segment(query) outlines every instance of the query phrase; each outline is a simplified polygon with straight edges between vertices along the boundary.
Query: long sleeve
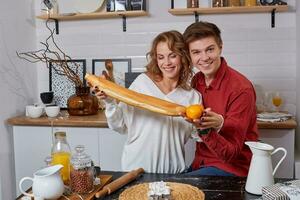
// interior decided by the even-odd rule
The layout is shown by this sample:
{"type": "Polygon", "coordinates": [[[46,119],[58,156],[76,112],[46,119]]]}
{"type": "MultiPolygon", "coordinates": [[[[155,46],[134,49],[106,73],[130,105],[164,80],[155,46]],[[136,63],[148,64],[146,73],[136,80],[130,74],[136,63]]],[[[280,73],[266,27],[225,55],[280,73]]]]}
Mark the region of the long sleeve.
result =
{"type": "Polygon", "coordinates": [[[246,134],[255,112],[255,98],[251,90],[247,89],[234,97],[233,98],[228,107],[228,109],[224,118],[224,123],[222,128],[219,132],[213,131],[207,136],[202,137],[203,141],[207,146],[211,152],[215,153],[217,157],[221,158],[225,161],[229,161],[238,157],[244,146],[244,142],[246,137],[246,134]]]}
{"type": "Polygon", "coordinates": [[[105,107],[106,105],[105,113],[107,120],[108,125],[111,129],[116,131],[122,134],[127,134],[128,131],[127,126],[126,126],[124,117],[126,117],[123,114],[123,110],[126,109],[127,106],[122,103],[117,104],[115,100],[110,100],[112,101],[105,101],[105,107]]]}

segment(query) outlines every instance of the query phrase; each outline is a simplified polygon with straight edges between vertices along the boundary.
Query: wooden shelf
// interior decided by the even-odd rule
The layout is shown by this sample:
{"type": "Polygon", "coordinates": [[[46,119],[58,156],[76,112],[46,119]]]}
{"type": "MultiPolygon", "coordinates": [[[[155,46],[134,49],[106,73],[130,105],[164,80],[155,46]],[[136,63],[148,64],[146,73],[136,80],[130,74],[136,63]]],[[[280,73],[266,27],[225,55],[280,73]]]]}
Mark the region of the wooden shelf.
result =
{"type": "Polygon", "coordinates": [[[288,10],[288,5],[275,5],[273,6],[249,6],[229,7],[223,7],[203,8],[181,8],[169,9],[169,13],[173,15],[191,15],[196,13],[199,14],[221,14],[240,13],[253,13],[272,12],[275,8],[275,12],[283,12],[288,10]]]}
{"type": "Polygon", "coordinates": [[[56,34],[59,34],[59,25],[58,21],[63,21],[82,20],[100,19],[117,18],[122,18],[123,20],[123,31],[126,32],[126,18],[128,17],[132,17],[147,16],[148,14],[149,13],[143,10],[142,11],[138,10],[140,11],[126,11],[106,12],[97,12],[84,14],[78,13],[67,14],[51,15],[41,15],[36,17],[39,19],[46,20],[50,19],[55,21],[56,30],[56,34]]]}
{"type": "Polygon", "coordinates": [[[53,15],[47,16],[49,15],[42,15],[36,17],[39,19],[46,20],[49,18],[58,20],[63,21],[80,20],[99,19],[111,18],[126,17],[131,17],[146,16],[149,14],[145,11],[119,11],[115,12],[98,12],[83,14],[79,14],[81,13],[70,15],[68,16],[67,14],[53,15]]]}

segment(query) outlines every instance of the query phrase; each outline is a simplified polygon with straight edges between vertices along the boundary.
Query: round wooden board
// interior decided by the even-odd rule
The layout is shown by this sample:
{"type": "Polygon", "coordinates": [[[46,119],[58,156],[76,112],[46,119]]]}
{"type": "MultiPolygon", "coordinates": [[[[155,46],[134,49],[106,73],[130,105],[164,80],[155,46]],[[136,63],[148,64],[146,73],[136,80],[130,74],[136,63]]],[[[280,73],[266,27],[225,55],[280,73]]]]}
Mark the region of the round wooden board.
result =
{"type": "MultiPolygon", "coordinates": [[[[171,189],[171,194],[172,200],[204,200],[205,196],[203,192],[199,189],[198,188],[191,185],[180,183],[171,182],[167,182],[167,184],[171,189]]],[[[147,196],[149,185],[149,183],[142,183],[144,184],[139,184],[131,187],[122,192],[119,197],[119,200],[148,200],[148,196],[147,196]]]]}

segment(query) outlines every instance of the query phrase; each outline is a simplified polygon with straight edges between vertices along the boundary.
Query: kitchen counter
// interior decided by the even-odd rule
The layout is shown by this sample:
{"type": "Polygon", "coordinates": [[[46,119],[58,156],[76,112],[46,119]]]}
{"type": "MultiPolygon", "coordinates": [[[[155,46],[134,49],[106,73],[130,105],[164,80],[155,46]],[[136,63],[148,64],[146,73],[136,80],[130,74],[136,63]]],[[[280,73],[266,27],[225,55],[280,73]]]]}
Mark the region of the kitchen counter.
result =
{"type": "MultiPolygon", "coordinates": [[[[181,174],[174,175],[172,174],[143,174],[141,177],[118,190],[102,199],[109,200],[117,200],[119,196],[125,189],[130,187],[134,185],[146,182],[163,181],[184,183],[192,185],[202,190],[205,194],[205,200],[221,199],[224,200],[254,200],[259,198],[261,196],[253,195],[245,191],[246,178],[234,177],[229,177],[223,178],[225,177],[203,176],[199,177],[193,176],[189,176],[181,174]]],[[[126,173],[120,172],[111,172],[105,171],[101,174],[109,174],[113,175],[113,181],[126,173]]],[[[280,179],[281,182],[288,179],[280,179]]]]}
{"type": "MultiPolygon", "coordinates": [[[[69,116],[67,111],[62,111],[60,116],[55,118],[49,118],[46,116],[34,119],[24,116],[19,116],[8,119],[7,123],[14,126],[49,126],[53,125],[53,126],[76,127],[93,127],[106,128],[108,127],[107,123],[106,118],[103,111],[99,111],[97,115],[83,116],[69,116]]],[[[297,123],[294,119],[290,119],[282,122],[273,122],[275,123],[268,122],[262,122],[258,121],[257,123],[259,129],[293,129],[297,127],[297,123]]]]}

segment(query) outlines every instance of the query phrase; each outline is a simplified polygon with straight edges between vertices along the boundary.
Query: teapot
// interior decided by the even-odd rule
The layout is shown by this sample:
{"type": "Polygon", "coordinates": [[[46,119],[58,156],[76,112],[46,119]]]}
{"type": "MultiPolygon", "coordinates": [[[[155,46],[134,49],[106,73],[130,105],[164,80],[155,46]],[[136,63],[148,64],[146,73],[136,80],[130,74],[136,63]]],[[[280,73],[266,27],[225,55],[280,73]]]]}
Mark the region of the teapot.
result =
{"type": "Polygon", "coordinates": [[[262,187],[272,185],[274,184],[274,177],[273,177],[277,170],[280,164],[282,163],[286,156],[287,152],[283,147],[280,147],[274,150],[274,147],[268,144],[259,142],[257,142],[249,141],[244,143],[249,146],[252,153],[252,157],[249,170],[245,188],[246,191],[250,193],[258,195],[262,195],[262,187]],[[284,154],[277,164],[273,170],[272,166],[271,155],[272,155],[279,151],[283,151],[284,154]]]}
{"type": "Polygon", "coordinates": [[[39,200],[52,199],[52,200],[57,199],[63,194],[64,190],[64,185],[59,172],[63,167],[63,165],[56,165],[48,167],[47,167],[40,170],[34,173],[34,178],[29,177],[25,177],[20,180],[19,185],[20,190],[23,194],[27,196],[34,197],[35,200],[39,200]],[[32,190],[33,194],[30,194],[24,191],[22,187],[22,183],[26,180],[30,180],[33,182],[32,186],[32,190]]]}

